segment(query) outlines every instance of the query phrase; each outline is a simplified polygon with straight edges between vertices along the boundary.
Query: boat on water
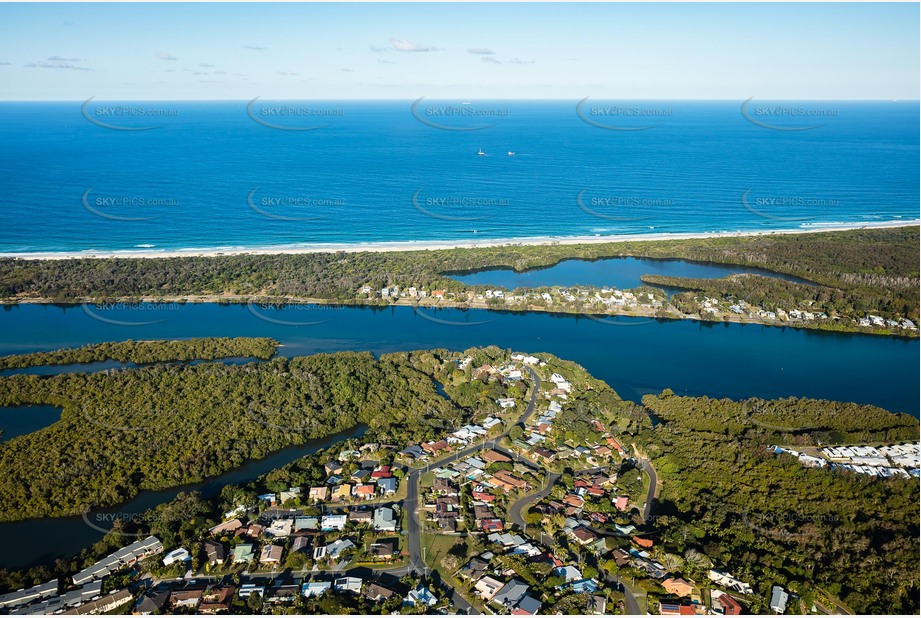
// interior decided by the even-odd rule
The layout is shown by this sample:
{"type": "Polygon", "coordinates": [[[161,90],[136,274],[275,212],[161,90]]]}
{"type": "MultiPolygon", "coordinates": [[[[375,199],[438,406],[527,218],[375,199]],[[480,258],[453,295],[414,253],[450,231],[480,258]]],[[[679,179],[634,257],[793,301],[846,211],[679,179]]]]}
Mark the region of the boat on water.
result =
{"type": "Polygon", "coordinates": [[[507,153],[508,156],[515,156],[516,153],[513,151],[509,150],[507,153]]]}
{"type": "Polygon", "coordinates": [[[485,152],[480,148],[478,151],[478,156],[484,156],[485,154],[485,152]]]}

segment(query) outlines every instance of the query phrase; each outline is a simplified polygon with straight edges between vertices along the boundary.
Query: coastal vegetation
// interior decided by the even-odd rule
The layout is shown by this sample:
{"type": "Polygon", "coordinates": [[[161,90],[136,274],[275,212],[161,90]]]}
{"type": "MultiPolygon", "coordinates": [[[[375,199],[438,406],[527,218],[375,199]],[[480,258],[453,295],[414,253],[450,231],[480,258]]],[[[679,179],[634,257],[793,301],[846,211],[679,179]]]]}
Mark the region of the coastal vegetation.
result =
{"type": "Polygon", "coordinates": [[[85,364],[113,360],[123,363],[144,364],[172,361],[209,360],[238,357],[266,360],[275,355],[278,342],[270,338],[228,337],[212,337],[178,340],[135,341],[107,342],[68,349],[6,356],[0,357],[0,370],[56,365],[85,364]]]}
{"type": "Polygon", "coordinates": [[[420,440],[448,425],[461,426],[467,411],[438,393],[432,378],[407,363],[385,355],[378,360],[368,353],[337,353],[238,365],[207,363],[192,365],[162,364],[116,371],[48,376],[22,375],[0,378],[0,405],[49,404],[63,408],[60,420],[43,429],[0,443],[0,468],[4,473],[0,488],[0,520],[80,514],[84,509],[121,503],[143,490],[168,488],[214,476],[275,451],[365,424],[369,435],[386,442],[420,440]]]}
{"type": "Polygon", "coordinates": [[[786,235],[770,235],[564,245],[508,245],[491,247],[416,251],[288,254],[268,255],[256,254],[154,258],[87,258],[63,260],[28,260],[9,258],[0,260],[0,298],[12,303],[26,300],[76,302],[88,299],[196,298],[242,302],[254,297],[284,302],[307,299],[356,304],[387,304],[386,300],[357,294],[365,286],[372,290],[395,286],[460,293],[465,290],[482,291],[486,286],[467,286],[452,278],[450,274],[505,267],[520,271],[551,266],[565,259],[593,260],[626,256],[665,259],[678,259],[755,267],[805,279],[816,286],[755,276],[708,280],[646,277],[645,281],[733,297],[756,305],[809,300],[815,310],[857,319],[870,311],[888,319],[918,319],[919,293],[919,228],[910,227],[858,230],[786,235]]]}
{"type": "MultiPolygon", "coordinates": [[[[210,497],[185,493],[139,517],[117,522],[103,540],[76,557],[20,571],[0,571],[0,587],[14,589],[76,571],[140,535],[155,534],[167,545],[190,548],[197,567],[206,530],[239,506],[259,512],[259,494],[324,484],[329,474],[323,465],[374,442],[380,465],[394,464],[395,452],[410,443],[444,437],[448,431],[496,411],[495,397],[512,397],[522,406],[530,389],[526,383],[497,379],[512,351],[487,346],[458,352],[441,349],[386,354],[377,359],[366,353],[337,353],[228,366],[220,363],[164,364],[116,371],[43,377],[24,375],[0,378],[0,405],[55,403],[66,410],[59,423],[0,445],[0,517],[7,520],[68,514],[125,500],[139,490],[170,487],[207,477],[281,448],[362,424],[369,428],[362,437],[307,456],[241,485],[228,485],[210,497]]],[[[765,612],[772,585],[779,585],[797,595],[805,607],[832,597],[859,613],[918,613],[918,485],[916,478],[879,478],[805,465],[795,457],[775,453],[774,444],[801,450],[821,444],[886,444],[919,440],[919,419],[866,405],[795,398],[733,400],[677,396],[668,390],[644,397],[641,405],[621,400],[615,391],[577,364],[539,352],[529,365],[542,375],[559,374],[573,390],[554,422],[554,437],[546,445],[554,448],[596,442],[602,427],[628,449],[627,458],[616,464],[617,494],[640,506],[647,490],[633,447],[652,462],[662,488],[648,518],[618,510],[609,499],[586,499],[583,513],[600,513],[654,541],[649,552],[673,574],[704,584],[709,568],[720,568],[754,585],[754,595],[737,595],[748,611],[765,612]]],[[[554,555],[579,561],[583,575],[631,578],[655,600],[668,598],[657,580],[634,566],[623,565],[552,533],[554,555]]],[[[507,555],[499,560],[538,591],[551,608],[578,600],[554,589],[563,579],[540,566],[507,555]]],[[[574,464],[566,460],[551,500],[574,490],[574,464]]],[[[630,547],[630,537],[613,534],[606,541],[607,549],[630,547]]],[[[500,497],[491,506],[497,518],[507,519],[507,502],[500,497]]],[[[458,547],[477,546],[477,554],[489,546],[472,534],[458,547]]],[[[533,487],[541,486],[541,474],[517,471],[533,487]]],[[[530,512],[528,523],[540,527],[545,517],[530,512]]],[[[562,514],[549,518],[555,532],[563,527],[562,514]]],[[[488,470],[515,469],[513,464],[495,463],[488,470]]],[[[555,387],[546,378],[541,385],[545,395],[555,387]]],[[[354,471],[355,460],[344,464],[343,473],[354,471]]],[[[318,506],[306,506],[312,516],[320,513],[318,506]]]]}
{"type": "Polygon", "coordinates": [[[692,550],[709,556],[713,562],[744,581],[760,582],[752,611],[766,610],[758,601],[769,597],[771,585],[781,585],[805,598],[807,608],[818,594],[831,593],[858,613],[918,613],[919,516],[917,506],[920,498],[917,479],[894,478],[881,481],[867,476],[822,468],[806,467],[794,457],[776,455],[770,445],[811,445],[827,443],[887,443],[919,440],[918,419],[869,406],[803,399],[731,401],[677,396],[667,392],[659,396],[644,396],[643,404],[659,421],[654,429],[647,427],[637,437],[651,458],[662,483],[655,524],[666,551],[680,555],[692,550]]]}

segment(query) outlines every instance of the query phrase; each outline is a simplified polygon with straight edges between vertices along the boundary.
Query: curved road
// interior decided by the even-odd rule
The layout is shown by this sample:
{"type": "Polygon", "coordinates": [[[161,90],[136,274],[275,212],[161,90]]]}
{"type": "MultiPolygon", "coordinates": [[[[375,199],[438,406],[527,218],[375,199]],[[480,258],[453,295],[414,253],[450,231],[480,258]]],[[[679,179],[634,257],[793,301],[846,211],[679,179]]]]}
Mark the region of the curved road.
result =
{"type": "Polygon", "coordinates": [[[648,520],[651,514],[653,503],[657,496],[658,492],[658,480],[657,475],[650,461],[644,458],[638,460],[643,469],[650,476],[650,482],[646,498],[646,502],[643,511],[643,518],[644,524],[648,520]]]}
{"type": "MultiPolygon", "coordinates": [[[[418,572],[424,573],[427,566],[423,560],[421,542],[421,529],[417,512],[418,508],[419,482],[422,475],[434,468],[439,468],[472,455],[485,447],[485,443],[469,447],[412,472],[408,476],[408,484],[407,495],[404,504],[409,513],[407,529],[407,544],[409,555],[409,565],[418,572]]],[[[541,384],[540,377],[528,366],[529,372],[534,382],[532,394],[525,410],[516,422],[520,424],[526,423],[534,411],[541,384]]],[[[459,610],[468,613],[475,610],[454,590],[454,601],[459,610]]],[[[507,435],[509,430],[492,439],[493,443],[507,435]]]]}
{"type": "MultiPolygon", "coordinates": [[[[509,516],[512,522],[522,530],[526,530],[526,525],[522,514],[526,506],[544,498],[551,493],[556,482],[562,474],[548,472],[548,481],[542,489],[522,497],[513,503],[509,509],[509,516]]],[[[603,569],[599,569],[607,582],[613,583],[618,590],[623,590],[627,614],[632,615],[642,615],[646,612],[641,612],[638,601],[632,593],[618,578],[607,573],[603,569]]],[[[574,474],[585,473],[592,473],[603,468],[592,468],[586,470],[574,471],[574,474]]],[[[656,486],[653,481],[651,487],[656,486]]],[[[545,536],[541,531],[541,537],[545,536]]]]}

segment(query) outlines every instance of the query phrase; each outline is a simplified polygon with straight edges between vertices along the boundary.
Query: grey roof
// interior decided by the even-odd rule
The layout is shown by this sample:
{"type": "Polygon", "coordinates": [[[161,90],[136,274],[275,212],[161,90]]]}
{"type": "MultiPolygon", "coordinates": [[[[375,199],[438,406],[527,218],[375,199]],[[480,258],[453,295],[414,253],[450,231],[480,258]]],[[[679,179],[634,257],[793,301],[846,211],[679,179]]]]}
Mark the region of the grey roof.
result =
{"type": "Polygon", "coordinates": [[[169,597],[169,592],[149,592],[141,597],[135,607],[134,611],[140,613],[154,613],[158,612],[164,607],[167,602],[169,597]]]}
{"type": "Polygon", "coordinates": [[[776,611],[784,611],[788,599],[788,595],[781,586],[772,586],[772,593],[770,603],[770,607],[776,611]]]}
{"type": "Polygon", "coordinates": [[[73,582],[78,585],[88,581],[104,577],[126,565],[131,563],[143,556],[156,554],[163,551],[163,546],[157,537],[151,536],[120,549],[94,564],[81,571],[73,576],[73,582]]]}
{"type": "Polygon", "coordinates": [[[2,595],[0,595],[0,608],[13,607],[38,599],[43,598],[57,594],[58,588],[58,580],[54,579],[42,584],[2,595]]]}
{"type": "Polygon", "coordinates": [[[513,607],[527,594],[529,587],[525,584],[517,579],[513,579],[500,589],[493,598],[492,601],[503,605],[507,607],[513,607]]]}
{"type": "Polygon", "coordinates": [[[542,602],[526,594],[518,603],[517,607],[522,610],[530,614],[535,614],[541,609],[541,603],[542,602]]]}

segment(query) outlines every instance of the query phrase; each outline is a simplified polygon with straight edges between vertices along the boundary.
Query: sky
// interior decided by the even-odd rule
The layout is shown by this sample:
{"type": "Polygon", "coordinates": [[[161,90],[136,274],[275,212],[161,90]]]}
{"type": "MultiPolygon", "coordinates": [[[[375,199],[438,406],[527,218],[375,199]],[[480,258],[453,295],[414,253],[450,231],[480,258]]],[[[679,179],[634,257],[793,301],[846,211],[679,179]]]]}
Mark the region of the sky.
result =
{"type": "Polygon", "coordinates": [[[355,99],[477,98],[496,99],[580,99],[587,96],[620,99],[774,99],[790,100],[919,99],[919,7],[918,3],[763,4],[70,4],[0,4],[0,100],[156,100],[355,99]]]}

